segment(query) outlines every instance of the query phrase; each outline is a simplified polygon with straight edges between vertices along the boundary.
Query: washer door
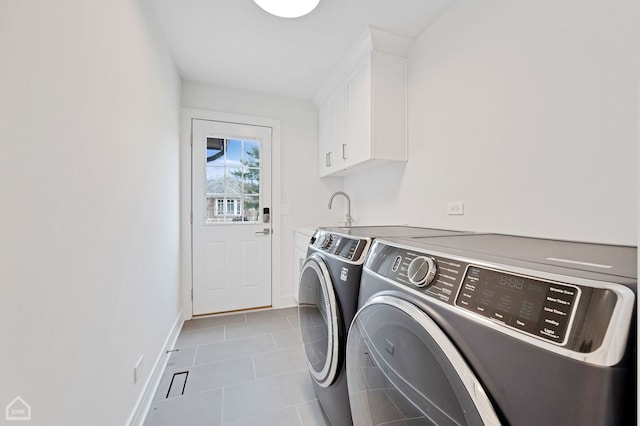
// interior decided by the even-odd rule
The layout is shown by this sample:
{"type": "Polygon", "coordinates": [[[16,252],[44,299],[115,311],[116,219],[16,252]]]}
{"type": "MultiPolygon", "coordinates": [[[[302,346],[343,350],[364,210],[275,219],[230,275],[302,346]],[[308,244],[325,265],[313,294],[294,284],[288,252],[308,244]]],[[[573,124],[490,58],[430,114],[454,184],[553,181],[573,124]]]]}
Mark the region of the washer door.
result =
{"type": "Polygon", "coordinates": [[[347,347],[347,379],[353,419],[355,426],[389,424],[433,425],[500,425],[499,420],[483,388],[452,343],[432,319],[418,307],[404,300],[391,296],[375,296],[358,311],[349,331],[347,347]]]}
{"type": "Polygon", "coordinates": [[[338,306],[329,271],[323,259],[316,254],[312,254],[306,259],[301,272],[299,290],[299,316],[303,343],[311,375],[320,386],[327,387],[332,384],[336,377],[339,363],[339,345],[342,333],[339,327],[340,322],[338,306]]]}

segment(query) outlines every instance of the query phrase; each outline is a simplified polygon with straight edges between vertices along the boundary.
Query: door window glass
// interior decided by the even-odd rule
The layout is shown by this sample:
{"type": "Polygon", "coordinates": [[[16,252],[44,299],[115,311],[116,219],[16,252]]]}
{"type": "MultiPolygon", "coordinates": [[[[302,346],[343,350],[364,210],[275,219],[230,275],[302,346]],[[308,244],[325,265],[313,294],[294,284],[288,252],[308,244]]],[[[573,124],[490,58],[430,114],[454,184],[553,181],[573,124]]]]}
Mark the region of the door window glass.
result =
{"type": "Polygon", "coordinates": [[[260,207],[261,146],[259,141],[253,140],[230,139],[206,137],[206,211],[205,224],[237,222],[258,222],[260,207]]]}

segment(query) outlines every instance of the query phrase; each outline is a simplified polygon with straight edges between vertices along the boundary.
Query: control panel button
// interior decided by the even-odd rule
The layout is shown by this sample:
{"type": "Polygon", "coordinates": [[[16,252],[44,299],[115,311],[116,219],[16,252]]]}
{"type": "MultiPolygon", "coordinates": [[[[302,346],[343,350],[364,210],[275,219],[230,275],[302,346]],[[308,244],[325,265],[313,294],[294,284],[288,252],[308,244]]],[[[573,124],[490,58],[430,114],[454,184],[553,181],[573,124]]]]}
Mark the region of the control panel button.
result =
{"type": "Polygon", "coordinates": [[[401,256],[397,256],[392,266],[392,271],[395,272],[397,271],[402,262],[402,258],[401,256]]]}

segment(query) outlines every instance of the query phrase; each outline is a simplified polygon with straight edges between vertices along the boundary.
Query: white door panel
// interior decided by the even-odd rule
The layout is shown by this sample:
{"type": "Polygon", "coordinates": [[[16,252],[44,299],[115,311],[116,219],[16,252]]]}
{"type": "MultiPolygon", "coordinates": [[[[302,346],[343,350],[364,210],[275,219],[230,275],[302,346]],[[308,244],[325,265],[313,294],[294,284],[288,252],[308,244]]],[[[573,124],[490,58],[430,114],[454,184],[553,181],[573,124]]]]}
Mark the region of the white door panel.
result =
{"type": "Polygon", "coordinates": [[[269,306],[271,305],[271,223],[264,223],[263,209],[271,204],[271,128],[194,119],[192,123],[193,147],[192,161],[193,221],[192,227],[193,275],[193,314],[198,315],[269,306]]]}

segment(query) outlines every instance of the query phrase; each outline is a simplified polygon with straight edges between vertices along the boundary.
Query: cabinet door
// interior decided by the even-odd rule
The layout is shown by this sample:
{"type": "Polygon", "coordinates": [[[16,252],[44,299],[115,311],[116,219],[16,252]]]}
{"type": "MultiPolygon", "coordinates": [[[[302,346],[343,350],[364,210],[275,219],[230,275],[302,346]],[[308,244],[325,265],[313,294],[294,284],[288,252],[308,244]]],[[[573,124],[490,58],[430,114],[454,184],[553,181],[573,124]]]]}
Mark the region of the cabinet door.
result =
{"type": "Polygon", "coordinates": [[[321,108],[319,118],[319,173],[321,177],[338,171],[344,169],[344,162],[343,147],[345,139],[345,89],[342,85],[321,108]]]}
{"type": "Polygon", "coordinates": [[[296,302],[298,301],[299,285],[300,274],[302,269],[303,264],[306,259],[306,250],[301,249],[297,247],[295,248],[294,263],[294,295],[296,302]]]}
{"type": "Polygon", "coordinates": [[[345,165],[344,146],[345,142],[346,122],[346,104],[345,87],[343,84],[336,92],[332,98],[333,106],[333,137],[331,146],[332,154],[331,162],[334,171],[343,169],[345,165]]]}
{"type": "Polygon", "coordinates": [[[373,97],[372,102],[372,158],[394,161],[407,161],[407,133],[406,129],[407,113],[407,79],[406,75],[407,59],[400,57],[380,52],[373,52],[371,62],[373,71],[372,88],[373,97]]]}
{"type": "Polygon", "coordinates": [[[293,267],[294,287],[294,296],[297,303],[298,299],[299,285],[300,274],[302,270],[302,266],[307,256],[308,247],[310,243],[310,240],[313,235],[313,230],[294,230],[294,263],[293,267]]]}
{"type": "Polygon", "coordinates": [[[320,108],[319,115],[319,139],[318,162],[318,170],[321,177],[330,173],[328,158],[329,147],[332,136],[332,122],[333,118],[332,103],[330,99],[320,108]]]}
{"type": "Polygon", "coordinates": [[[370,56],[367,59],[348,81],[346,85],[346,122],[347,120],[345,163],[347,167],[355,165],[365,161],[371,158],[372,128],[372,70],[370,56]]]}

